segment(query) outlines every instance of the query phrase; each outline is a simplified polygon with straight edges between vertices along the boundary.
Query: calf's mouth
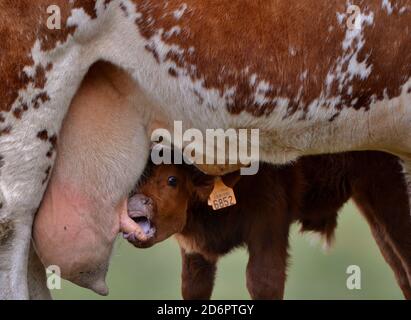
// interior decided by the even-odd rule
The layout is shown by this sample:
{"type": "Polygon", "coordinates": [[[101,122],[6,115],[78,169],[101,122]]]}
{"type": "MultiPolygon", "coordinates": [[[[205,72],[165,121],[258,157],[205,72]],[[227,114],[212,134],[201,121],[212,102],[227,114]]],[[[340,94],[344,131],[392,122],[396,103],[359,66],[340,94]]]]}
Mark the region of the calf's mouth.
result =
{"type": "Polygon", "coordinates": [[[122,218],[122,225],[123,237],[135,246],[140,248],[144,248],[150,246],[156,234],[156,228],[153,222],[154,212],[154,204],[152,200],[144,195],[140,194],[132,195],[128,200],[127,209],[127,217],[122,218]]]}
{"type": "Polygon", "coordinates": [[[134,213],[136,212],[131,212],[133,213],[129,213],[130,216],[133,221],[141,227],[147,237],[151,238],[155,236],[156,230],[155,226],[150,216],[140,212],[134,213]]]}

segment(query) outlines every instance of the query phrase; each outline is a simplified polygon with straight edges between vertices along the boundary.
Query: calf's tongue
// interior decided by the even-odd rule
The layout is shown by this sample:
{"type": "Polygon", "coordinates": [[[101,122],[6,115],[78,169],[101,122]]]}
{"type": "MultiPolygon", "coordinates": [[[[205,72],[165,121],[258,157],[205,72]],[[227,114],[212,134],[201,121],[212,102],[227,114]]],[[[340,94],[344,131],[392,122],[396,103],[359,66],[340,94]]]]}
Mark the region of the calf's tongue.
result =
{"type": "Polygon", "coordinates": [[[150,220],[144,219],[146,220],[139,221],[137,222],[138,224],[142,229],[145,235],[148,235],[150,233],[151,225],[149,221],[150,220]]]}
{"type": "MultiPolygon", "coordinates": [[[[135,239],[139,241],[144,242],[148,240],[147,233],[144,226],[143,225],[136,222],[129,216],[127,208],[127,201],[126,201],[121,205],[120,210],[120,230],[123,234],[127,235],[134,234],[135,239]]],[[[149,223],[148,220],[147,223],[149,223]]]]}
{"type": "Polygon", "coordinates": [[[115,240],[120,230],[120,211],[124,204],[120,204],[118,208],[95,208],[93,200],[68,185],[63,185],[52,180],[44,196],[42,204],[35,219],[33,234],[35,247],[39,257],[45,267],[56,266],[60,269],[62,278],[66,279],[78,285],[92,290],[101,295],[108,295],[108,290],[105,280],[109,265],[109,261],[115,240]]]}

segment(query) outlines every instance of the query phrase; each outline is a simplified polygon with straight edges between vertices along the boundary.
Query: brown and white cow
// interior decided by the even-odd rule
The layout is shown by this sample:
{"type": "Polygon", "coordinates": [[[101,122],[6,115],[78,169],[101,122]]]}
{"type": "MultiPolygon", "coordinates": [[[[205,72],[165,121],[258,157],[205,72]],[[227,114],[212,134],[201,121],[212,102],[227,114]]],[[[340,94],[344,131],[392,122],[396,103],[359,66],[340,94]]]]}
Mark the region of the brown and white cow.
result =
{"type": "Polygon", "coordinates": [[[53,205],[47,206],[47,198],[60,199],[59,208],[71,208],[73,235],[79,234],[78,242],[61,242],[63,236],[57,232],[51,246],[59,254],[64,250],[71,258],[78,247],[87,248],[89,254],[76,256],[78,265],[96,264],[95,270],[88,270],[94,283],[79,283],[106,292],[102,284],[115,234],[120,230],[120,215],[132,182],[139,179],[149,152],[149,127],[159,119],[171,130],[173,120],[181,120],[185,128],[197,128],[204,131],[208,128],[260,128],[260,160],[273,163],[285,163],[304,155],[359,150],[383,150],[400,156],[407,175],[411,170],[411,29],[411,0],[357,0],[358,12],[346,0],[267,0],[263,1],[167,0],[0,0],[0,172],[0,298],[29,298],[28,284],[39,276],[31,272],[26,276],[33,219],[48,185],[44,206],[47,216],[54,217],[53,205]],[[69,136],[59,144],[69,151],[59,156],[63,164],[55,167],[52,183],[47,184],[55,161],[59,134],[71,101],[90,67],[101,59],[123,70],[108,71],[102,68],[96,76],[111,84],[109,92],[134,106],[134,110],[118,108],[84,118],[80,132],[89,132],[89,139],[78,140],[77,136],[69,136]],[[51,4],[61,9],[62,30],[51,30],[47,26],[51,4]],[[107,219],[107,232],[99,230],[91,241],[89,237],[102,215],[107,219]],[[119,128],[105,126],[116,121],[117,116],[135,125],[119,128]],[[110,145],[112,136],[123,143],[110,145]],[[86,130],[91,121],[97,130],[86,130]],[[104,180],[105,189],[95,185],[104,180]],[[64,141],[78,141],[65,147],[64,141]],[[116,81],[128,83],[125,88],[116,81]],[[353,25],[353,14],[357,19],[353,25]]]}

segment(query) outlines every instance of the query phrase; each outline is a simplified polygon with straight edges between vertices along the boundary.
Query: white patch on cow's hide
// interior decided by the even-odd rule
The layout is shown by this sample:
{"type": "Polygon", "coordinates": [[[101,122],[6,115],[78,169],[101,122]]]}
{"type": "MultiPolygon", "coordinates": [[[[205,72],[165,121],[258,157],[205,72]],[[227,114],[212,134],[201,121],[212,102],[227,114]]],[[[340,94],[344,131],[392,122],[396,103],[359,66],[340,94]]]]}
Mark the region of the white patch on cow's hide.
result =
{"type": "MultiPolygon", "coordinates": [[[[363,49],[365,44],[364,33],[364,29],[368,26],[372,26],[374,21],[374,14],[371,12],[367,14],[360,13],[361,16],[357,17],[361,23],[361,28],[346,28],[346,34],[342,44],[342,47],[344,54],[340,57],[337,60],[334,68],[328,72],[326,83],[328,92],[330,89],[334,81],[338,81],[338,86],[339,92],[348,87],[353,79],[357,77],[363,80],[367,79],[370,75],[372,71],[372,65],[368,65],[367,62],[368,57],[362,61],[358,61],[358,55],[363,49]],[[348,64],[348,68],[345,72],[343,68],[348,64]]],[[[342,17],[345,22],[348,14],[340,13],[337,17],[342,17]]],[[[329,92],[324,96],[329,97],[329,92]]],[[[336,102],[338,103],[338,98],[336,102]]]]}
{"type": "Polygon", "coordinates": [[[392,4],[390,0],[382,0],[382,8],[386,10],[389,15],[391,15],[392,14],[394,9],[392,4]]]}
{"type": "Polygon", "coordinates": [[[186,3],[184,3],[180,6],[181,7],[173,12],[174,17],[176,20],[180,20],[185,13],[188,7],[186,3]]]}
{"type": "MultiPolygon", "coordinates": [[[[259,106],[263,106],[265,104],[270,102],[270,100],[271,99],[267,98],[267,95],[272,88],[272,87],[268,82],[264,81],[260,81],[256,86],[254,96],[254,103],[259,106]]],[[[255,80],[252,79],[251,82],[254,82],[255,85],[255,80]]]]}
{"type": "Polygon", "coordinates": [[[182,27],[176,26],[172,27],[171,29],[164,33],[165,38],[167,39],[173,37],[171,36],[179,35],[181,32],[181,28],[182,27]]]}
{"type": "MultiPolygon", "coordinates": [[[[402,164],[405,181],[407,187],[409,198],[409,205],[411,209],[411,159],[407,159],[406,161],[400,161],[401,166],[402,164]]],[[[411,215],[411,212],[410,213],[411,215]]]]}

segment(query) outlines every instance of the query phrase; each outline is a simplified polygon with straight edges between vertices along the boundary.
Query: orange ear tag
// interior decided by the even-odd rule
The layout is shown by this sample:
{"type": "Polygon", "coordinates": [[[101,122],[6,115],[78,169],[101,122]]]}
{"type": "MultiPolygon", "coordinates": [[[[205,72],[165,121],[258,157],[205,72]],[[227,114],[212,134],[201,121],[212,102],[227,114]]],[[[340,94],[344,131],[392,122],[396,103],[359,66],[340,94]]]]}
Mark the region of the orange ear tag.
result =
{"type": "Polygon", "coordinates": [[[236,200],[235,195],[233,189],[225,185],[221,177],[216,177],[215,179],[215,183],[214,188],[208,200],[208,205],[213,207],[213,210],[218,210],[235,205],[236,204],[236,200]]]}

